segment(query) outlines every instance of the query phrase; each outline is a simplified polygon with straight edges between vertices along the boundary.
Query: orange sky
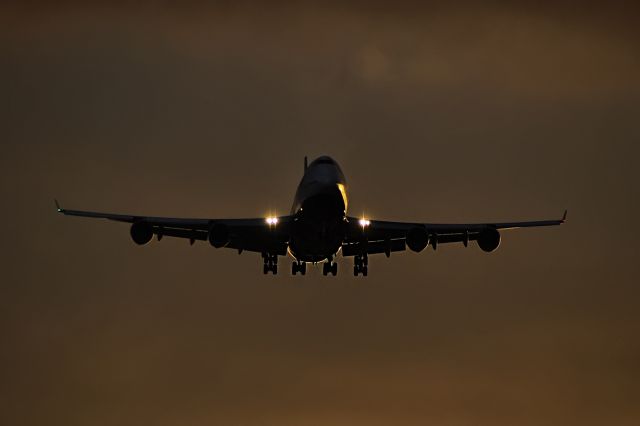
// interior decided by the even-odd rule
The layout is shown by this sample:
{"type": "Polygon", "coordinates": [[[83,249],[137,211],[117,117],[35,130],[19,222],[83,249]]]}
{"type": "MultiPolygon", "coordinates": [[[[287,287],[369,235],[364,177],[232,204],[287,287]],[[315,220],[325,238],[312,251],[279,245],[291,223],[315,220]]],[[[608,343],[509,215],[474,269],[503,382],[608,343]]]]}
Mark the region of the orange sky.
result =
{"type": "Polygon", "coordinates": [[[637,242],[640,66],[636,8],[630,4],[466,5],[298,3],[219,3],[208,5],[162,2],[99,4],[29,2],[0,5],[0,75],[2,147],[0,182],[5,228],[0,246],[0,424],[105,425],[126,424],[401,425],[636,425],[639,413],[637,242]],[[562,228],[505,232],[500,250],[488,256],[475,246],[441,246],[437,250],[372,258],[367,280],[347,274],[351,263],[341,258],[338,278],[326,278],[314,270],[305,277],[262,276],[260,257],[169,239],[141,248],[131,243],[126,225],[56,216],[53,197],[68,207],[141,214],[208,217],[251,217],[271,211],[288,212],[306,155],[330,154],[341,164],[347,177],[351,212],[388,220],[497,221],[554,218],[569,208],[569,223],[562,228]]]}

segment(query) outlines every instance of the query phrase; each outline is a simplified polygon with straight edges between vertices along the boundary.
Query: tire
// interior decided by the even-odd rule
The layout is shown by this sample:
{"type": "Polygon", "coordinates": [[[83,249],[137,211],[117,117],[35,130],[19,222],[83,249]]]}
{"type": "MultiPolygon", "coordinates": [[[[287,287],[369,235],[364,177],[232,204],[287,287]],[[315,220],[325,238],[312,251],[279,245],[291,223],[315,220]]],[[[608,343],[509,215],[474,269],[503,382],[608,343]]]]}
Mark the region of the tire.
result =
{"type": "Polygon", "coordinates": [[[306,275],[306,262],[302,262],[299,266],[299,269],[301,273],[302,276],[306,275]]]}
{"type": "Polygon", "coordinates": [[[333,276],[336,276],[337,274],[338,267],[337,263],[334,262],[331,266],[331,272],[333,276]]]}
{"type": "Polygon", "coordinates": [[[277,264],[274,264],[272,267],[272,269],[273,275],[277,275],[278,268],[277,264]]]}
{"type": "Polygon", "coordinates": [[[295,276],[297,274],[298,270],[298,266],[296,262],[293,262],[291,272],[292,270],[292,275],[295,276]]]}
{"type": "Polygon", "coordinates": [[[269,266],[265,263],[263,266],[263,274],[268,274],[269,270],[269,266]]]}
{"type": "Polygon", "coordinates": [[[368,266],[364,266],[362,269],[362,273],[365,278],[368,274],[368,266]]]}
{"type": "Polygon", "coordinates": [[[358,267],[354,265],[353,272],[354,276],[356,276],[357,277],[359,273],[358,267]]]}

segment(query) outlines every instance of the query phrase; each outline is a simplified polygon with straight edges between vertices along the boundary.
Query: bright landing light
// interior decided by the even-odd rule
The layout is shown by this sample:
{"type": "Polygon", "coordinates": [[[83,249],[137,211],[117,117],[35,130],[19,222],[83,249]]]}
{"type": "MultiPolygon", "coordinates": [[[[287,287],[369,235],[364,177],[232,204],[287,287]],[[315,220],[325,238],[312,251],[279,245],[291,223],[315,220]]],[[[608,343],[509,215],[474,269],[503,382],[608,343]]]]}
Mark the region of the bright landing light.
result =
{"type": "Polygon", "coordinates": [[[370,225],[370,221],[367,219],[362,218],[362,219],[359,220],[359,223],[363,228],[368,226],[370,225]]]}
{"type": "Polygon", "coordinates": [[[278,222],[278,218],[276,217],[267,217],[265,220],[268,225],[276,225],[278,222]]]}

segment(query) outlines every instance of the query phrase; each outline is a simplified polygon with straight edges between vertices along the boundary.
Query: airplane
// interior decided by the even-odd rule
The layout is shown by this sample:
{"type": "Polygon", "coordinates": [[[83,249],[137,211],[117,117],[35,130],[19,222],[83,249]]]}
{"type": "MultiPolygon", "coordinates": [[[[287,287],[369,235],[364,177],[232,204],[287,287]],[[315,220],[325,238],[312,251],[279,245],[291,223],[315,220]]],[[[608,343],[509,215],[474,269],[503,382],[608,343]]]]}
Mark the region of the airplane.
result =
{"type": "Polygon", "coordinates": [[[440,244],[461,243],[466,247],[474,240],[482,251],[491,252],[497,249],[501,241],[500,231],[519,228],[561,225],[566,221],[567,210],[561,219],[517,222],[457,224],[397,222],[354,217],[347,214],[348,203],[346,179],[338,163],[329,156],[321,156],[309,164],[306,156],[304,160],[304,173],[296,192],[290,215],[241,219],[177,218],[105,213],[64,209],[55,201],[58,212],[64,215],[107,219],[131,224],[130,236],[137,245],[147,245],[155,235],[159,242],[164,236],[188,239],[192,245],[197,241],[208,241],[213,247],[260,253],[263,259],[263,274],[278,274],[278,257],[289,254],[293,259],[291,273],[306,275],[307,264],[322,264],[323,275],[337,275],[338,267],[335,258],[339,252],[344,257],[353,257],[353,275],[368,276],[368,255],[384,253],[388,257],[394,252],[409,250],[419,253],[429,246],[435,251],[440,244]]]}

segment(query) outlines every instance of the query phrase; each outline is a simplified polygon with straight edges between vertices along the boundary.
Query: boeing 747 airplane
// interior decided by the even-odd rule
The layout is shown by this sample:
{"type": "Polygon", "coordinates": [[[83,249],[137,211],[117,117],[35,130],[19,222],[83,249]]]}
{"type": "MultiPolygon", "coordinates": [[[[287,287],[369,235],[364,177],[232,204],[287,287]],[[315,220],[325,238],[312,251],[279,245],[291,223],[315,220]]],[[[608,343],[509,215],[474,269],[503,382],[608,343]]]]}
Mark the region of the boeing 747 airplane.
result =
{"type": "Polygon", "coordinates": [[[439,244],[452,243],[462,243],[465,247],[474,240],[483,251],[492,252],[498,248],[501,238],[500,231],[517,228],[560,225],[566,220],[566,209],[562,219],[518,222],[455,224],[395,222],[353,217],[347,214],[348,203],[346,181],[343,173],[337,162],[327,156],[321,156],[308,165],[305,157],[304,174],[296,192],[290,215],[274,217],[241,219],[191,219],[103,213],[63,209],[56,200],[57,210],[65,215],[107,219],[131,224],[130,236],[137,245],[147,244],[156,236],[158,241],[165,237],[175,237],[188,239],[192,245],[196,241],[207,241],[214,247],[261,253],[263,260],[263,274],[278,273],[278,257],[289,254],[293,259],[291,273],[305,275],[307,263],[322,263],[324,275],[337,275],[337,263],[333,260],[339,252],[344,257],[354,257],[353,276],[368,275],[368,255],[384,253],[388,258],[392,252],[404,251],[408,248],[415,252],[420,252],[430,245],[435,251],[439,244]]]}

